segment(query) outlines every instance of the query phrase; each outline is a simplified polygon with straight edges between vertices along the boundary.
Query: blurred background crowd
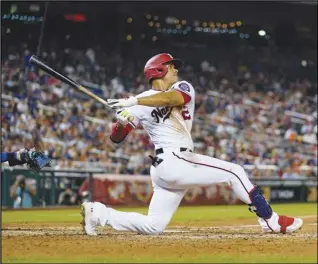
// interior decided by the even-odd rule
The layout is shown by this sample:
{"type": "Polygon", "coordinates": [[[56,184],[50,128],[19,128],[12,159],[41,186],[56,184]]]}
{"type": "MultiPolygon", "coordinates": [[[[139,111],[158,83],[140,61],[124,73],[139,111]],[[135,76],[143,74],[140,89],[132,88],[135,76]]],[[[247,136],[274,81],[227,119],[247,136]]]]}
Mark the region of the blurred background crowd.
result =
{"type": "MultiPolygon", "coordinates": [[[[52,166],[56,168],[102,168],[108,173],[149,175],[150,160],[147,155],[153,154],[153,146],[144,130],[140,127],[131,133],[123,143],[116,145],[109,140],[111,124],[115,121],[113,112],[73,90],[69,87],[28,64],[29,55],[36,54],[51,65],[105,98],[120,98],[141,93],[150,87],[143,75],[143,67],[148,58],[157,53],[167,52],[183,60],[185,64],[180,73],[180,78],[191,82],[196,91],[196,108],[192,133],[196,152],[244,165],[252,177],[277,176],[284,178],[317,177],[317,42],[316,25],[311,20],[303,22],[302,27],[308,26],[306,40],[296,34],[296,21],[292,21],[292,10],[289,23],[295,27],[293,32],[290,25],[271,31],[270,25],[265,21],[260,25],[253,24],[252,19],[243,12],[239,21],[233,17],[228,24],[208,21],[203,18],[190,24],[189,14],[180,14],[178,18],[165,13],[166,9],[143,7],[131,9],[121,3],[109,19],[115,19],[117,11],[122,13],[123,21],[118,23],[124,33],[122,37],[117,35],[118,28],[106,31],[102,37],[96,26],[91,34],[89,25],[81,26],[85,23],[109,23],[96,16],[93,22],[81,13],[83,7],[74,2],[72,8],[80,22],[65,19],[57,22],[55,26],[66,25],[60,32],[53,31],[51,5],[47,10],[47,20],[42,35],[43,39],[39,47],[39,33],[14,32],[13,24],[2,24],[3,42],[1,64],[1,80],[2,98],[1,109],[2,151],[13,151],[34,145],[34,140],[41,142],[41,147],[53,160],[52,166]],[[182,36],[167,34],[169,27],[180,30],[186,26],[191,33],[184,31],[182,36]]],[[[280,3],[286,11],[301,8],[295,3],[280,3]]],[[[41,25],[34,24],[35,32],[41,31],[41,25]]],[[[65,4],[65,14],[71,13],[65,4]]],[[[27,27],[24,23],[15,27],[27,27]]]]}

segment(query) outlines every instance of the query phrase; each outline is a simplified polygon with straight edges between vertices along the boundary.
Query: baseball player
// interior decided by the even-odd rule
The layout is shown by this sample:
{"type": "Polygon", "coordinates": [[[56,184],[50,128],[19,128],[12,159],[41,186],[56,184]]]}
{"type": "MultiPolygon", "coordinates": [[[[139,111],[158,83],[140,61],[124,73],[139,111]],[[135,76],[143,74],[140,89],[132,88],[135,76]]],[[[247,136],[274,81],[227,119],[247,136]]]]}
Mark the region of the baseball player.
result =
{"type": "Polygon", "coordinates": [[[34,148],[30,150],[26,148],[25,148],[15,152],[2,152],[1,155],[1,163],[6,162],[8,162],[10,167],[14,166],[19,165],[27,164],[28,168],[32,171],[36,172],[40,171],[43,167],[50,163],[50,158],[45,155],[41,152],[35,150],[34,148]]]}
{"type": "Polygon", "coordinates": [[[302,219],[278,215],[265,200],[258,187],[251,183],[244,169],[239,165],[207,156],[194,153],[191,135],[191,129],[194,116],[195,100],[195,90],[188,81],[178,81],[178,70],[182,64],[181,60],[173,58],[170,54],[158,54],[150,59],[145,65],[144,74],[153,88],[136,96],[125,99],[111,99],[107,101],[113,108],[120,109],[117,113],[117,122],[113,126],[110,137],[113,142],[118,143],[124,140],[127,135],[140,123],[146,131],[155,146],[156,157],[152,157],[152,165],[150,171],[153,187],[153,194],[147,215],[122,212],[110,208],[99,202],[84,202],[81,207],[83,229],[87,235],[97,235],[95,227],[108,225],[117,230],[137,232],[141,234],[157,235],[164,231],[188,189],[195,186],[203,186],[220,183],[228,183],[234,192],[244,203],[248,204],[250,210],[256,213],[260,226],[264,232],[293,232],[301,228],[303,223],[302,219]]]}

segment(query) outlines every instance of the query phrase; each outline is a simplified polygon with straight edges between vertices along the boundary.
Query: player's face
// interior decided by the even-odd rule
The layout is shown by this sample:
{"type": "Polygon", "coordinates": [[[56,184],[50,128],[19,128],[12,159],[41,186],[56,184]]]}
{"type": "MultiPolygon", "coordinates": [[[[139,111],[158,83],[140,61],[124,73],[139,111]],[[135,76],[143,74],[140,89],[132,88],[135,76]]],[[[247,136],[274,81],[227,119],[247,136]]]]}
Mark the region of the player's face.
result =
{"type": "Polygon", "coordinates": [[[178,71],[173,64],[167,64],[166,67],[168,68],[168,72],[167,73],[164,77],[163,79],[165,82],[170,84],[171,85],[178,81],[178,71]]]}

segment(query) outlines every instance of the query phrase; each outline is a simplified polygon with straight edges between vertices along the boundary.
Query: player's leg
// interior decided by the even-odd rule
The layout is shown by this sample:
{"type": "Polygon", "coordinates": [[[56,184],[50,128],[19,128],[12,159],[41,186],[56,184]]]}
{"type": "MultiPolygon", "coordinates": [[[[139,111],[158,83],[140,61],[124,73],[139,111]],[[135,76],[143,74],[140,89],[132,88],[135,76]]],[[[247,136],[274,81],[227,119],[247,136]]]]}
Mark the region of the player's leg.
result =
{"type": "Polygon", "coordinates": [[[144,215],[139,213],[129,212],[121,212],[105,206],[104,204],[98,202],[90,203],[84,203],[82,206],[82,214],[84,218],[82,224],[85,232],[90,235],[96,235],[95,228],[97,226],[104,226],[108,225],[112,227],[116,230],[125,231],[133,231],[142,234],[147,234],[154,235],[162,233],[165,229],[179,205],[186,191],[184,190],[171,190],[165,189],[153,184],[154,192],[149,206],[148,215],[144,215]]]}
{"type": "Polygon", "coordinates": [[[21,165],[25,163],[26,162],[19,157],[21,157],[20,152],[21,154],[23,150],[24,152],[24,149],[17,152],[2,152],[1,155],[1,163],[6,162],[8,162],[10,167],[11,166],[21,165]]]}
{"type": "Polygon", "coordinates": [[[171,186],[171,188],[188,188],[192,186],[201,186],[219,183],[228,183],[240,200],[249,205],[259,218],[259,222],[264,231],[275,232],[292,232],[298,229],[302,226],[302,220],[297,218],[291,218],[283,216],[279,216],[274,212],[261,193],[258,187],[254,186],[249,179],[247,174],[242,166],[232,163],[206,156],[189,152],[174,152],[160,155],[158,156],[165,161],[157,167],[155,181],[162,186],[171,186]],[[174,168],[173,170],[168,168],[174,168]]]}
{"type": "Polygon", "coordinates": [[[174,152],[157,156],[164,160],[156,169],[153,179],[158,185],[173,188],[188,188],[192,186],[202,186],[220,183],[229,183],[237,196],[244,202],[249,204],[250,202],[249,192],[255,187],[250,181],[243,167],[237,164],[232,163],[206,156],[189,152],[174,152]]]}

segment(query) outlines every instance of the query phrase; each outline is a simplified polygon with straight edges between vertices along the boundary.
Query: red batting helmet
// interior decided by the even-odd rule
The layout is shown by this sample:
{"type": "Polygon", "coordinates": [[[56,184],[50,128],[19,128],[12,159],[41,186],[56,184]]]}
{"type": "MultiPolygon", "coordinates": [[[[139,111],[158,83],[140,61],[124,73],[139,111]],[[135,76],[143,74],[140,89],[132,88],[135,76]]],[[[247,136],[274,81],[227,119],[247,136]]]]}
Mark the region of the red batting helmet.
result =
{"type": "Polygon", "coordinates": [[[183,65],[182,61],[178,59],[174,59],[170,54],[166,53],[163,53],[156,55],[147,61],[147,62],[144,68],[144,73],[149,82],[150,82],[155,78],[161,78],[165,76],[168,70],[164,65],[168,63],[170,63],[174,64],[175,68],[178,69],[183,65]]]}

